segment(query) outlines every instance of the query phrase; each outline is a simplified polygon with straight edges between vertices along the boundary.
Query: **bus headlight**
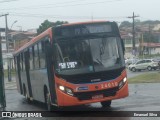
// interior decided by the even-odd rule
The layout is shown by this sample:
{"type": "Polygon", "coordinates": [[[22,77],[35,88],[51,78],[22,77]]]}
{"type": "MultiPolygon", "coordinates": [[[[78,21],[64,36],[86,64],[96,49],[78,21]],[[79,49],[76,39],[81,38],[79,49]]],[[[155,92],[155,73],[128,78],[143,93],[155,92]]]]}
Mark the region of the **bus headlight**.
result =
{"type": "Polygon", "coordinates": [[[63,91],[65,90],[64,86],[59,86],[59,88],[62,92],[63,91]]]}
{"type": "Polygon", "coordinates": [[[126,76],[123,80],[124,84],[127,80],[126,76]]]}
{"type": "Polygon", "coordinates": [[[69,95],[73,96],[73,92],[72,89],[71,89],[67,87],[65,87],[61,85],[60,84],[58,88],[65,93],[69,95]]]}
{"type": "Polygon", "coordinates": [[[122,81],[120,81],[118,85],[119,89],[121,89],[124,85],[127,80],[126,76],[122,81]]]}

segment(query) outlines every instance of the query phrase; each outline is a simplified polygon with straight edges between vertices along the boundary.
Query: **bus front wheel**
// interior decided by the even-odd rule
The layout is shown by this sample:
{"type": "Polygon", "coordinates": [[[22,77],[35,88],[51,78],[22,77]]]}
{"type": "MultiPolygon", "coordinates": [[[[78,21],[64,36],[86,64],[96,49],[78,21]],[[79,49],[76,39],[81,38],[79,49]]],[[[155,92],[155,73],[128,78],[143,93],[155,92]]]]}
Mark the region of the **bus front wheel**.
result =
{"type": "Polygon", "coordinates": [[[51,111],[51,100],[50,95],[48,91],[46,91],[45,94],[45,101],[46,109],[49,111],[51,111]]]}
{"type": "Polygon", "coordinates": [[[110,107],[111,105],[111,100],[109,101],[105,101],[101,102],[102,107],[110,107]]]}

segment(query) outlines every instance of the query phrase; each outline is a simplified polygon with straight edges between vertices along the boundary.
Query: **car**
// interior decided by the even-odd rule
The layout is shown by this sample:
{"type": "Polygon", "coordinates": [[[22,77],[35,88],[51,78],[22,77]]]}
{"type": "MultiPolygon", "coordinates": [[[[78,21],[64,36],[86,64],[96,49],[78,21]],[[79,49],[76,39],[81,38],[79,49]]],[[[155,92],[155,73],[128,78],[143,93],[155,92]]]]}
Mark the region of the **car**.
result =
{"type": "Polygon", "coordinates": [[[136,62],[140,59],[136,58],[129,58],[131,59],[126,59],[125,62],[126,66],[129,66],[131,64],[137,63],[136,62]]]}
{"type": "Polygon", "coordinates": [[[158,69],[158,62],[156,62],[152,59],[142,59],[144,60],[140,60],[135,63],[128,66],[129,70],[135,72],[135,71],[139,71],[147,69],[150,71],[153,69],[155,70],[158,69]]]}

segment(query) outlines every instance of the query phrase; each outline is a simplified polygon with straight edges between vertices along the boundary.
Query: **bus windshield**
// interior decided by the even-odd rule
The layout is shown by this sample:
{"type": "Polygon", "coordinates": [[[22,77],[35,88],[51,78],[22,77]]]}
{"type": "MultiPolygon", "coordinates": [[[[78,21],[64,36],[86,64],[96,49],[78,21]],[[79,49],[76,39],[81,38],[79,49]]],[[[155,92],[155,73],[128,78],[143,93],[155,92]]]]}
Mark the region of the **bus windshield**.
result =
{"type": "Polygon", "coordinates": [[[85,74],[83,73],[97,72],[115,69],[124,66],[123,59],[122,61],[123,57],[122,47],[121,45],[120,38],[116,37],[92,37],[90,38],[82,38],[78,40],[77,38],[63,39],[61,39],[57,40],[57,43],[55,43],[56,59],[56,63],[55,67],[56,71],[58,74],[66,75],[85,74]]]}

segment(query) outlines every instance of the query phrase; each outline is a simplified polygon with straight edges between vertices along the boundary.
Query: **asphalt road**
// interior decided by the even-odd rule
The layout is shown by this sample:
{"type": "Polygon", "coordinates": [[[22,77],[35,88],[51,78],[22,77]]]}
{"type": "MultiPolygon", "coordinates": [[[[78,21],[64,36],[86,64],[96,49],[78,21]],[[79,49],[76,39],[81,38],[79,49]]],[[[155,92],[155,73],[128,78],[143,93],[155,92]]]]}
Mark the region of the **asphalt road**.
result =
{"type": "MultiPolygon", "coordinates": [[[[160,110],[160,88],[160,83],[146,83],[144,84],[129,84],[129,97],[123,99],[115,100],[112,103],[112,107],[108,109],[104,109],[106,110],[119,111],[132,111],[136,110],[141,111],[151,110],[155,111],[160,110]]],[[[25,97],[21,95],[16,91],[18,90],[6,90],[7,109],[7,110],[16,111],[20,111],[18,110],[25,111],[45,111],[45,109],[36,102],[32,103],[33,104],[28,104],[24,98],[25,97]]],[[[100,103],[95,103],[91,104],[82,106],[70,107],[63,110],[69,110],[73,111],[77,110],[78,111],[80,110],[91,111],[89,110],[96,111],[94,110],[103,111],[104,108],[101,108],[101,107],[100,103]]]]}
{"type": "MultiPolygon", "coordinates": [[[[70,107],[63,109],[63,111],[71,111],[69,114],[73,115],[72,111],[85,111],[85,115],[81,113],[78,114],[78,116],[87,116],[90,118],[82,117],[86,120],[102,120],[100,119],[109,120],[131,120],[135,119],[137,120],[142,119],[137,117],[135,118],[131,117],[113,118],[114,117],[108,118],[103,118],[103,114],[108,114],[108,112],[113,111],[159,111],[160,109],[160,87],[160,83],[147,83],[145,84],[129,84],[129,97],[123,99],[113,100],[112,102],[112,106],[109,108],[102,108],[100,103],[95,103],[86,105],[70,107]],[[97,115],[101,117],[91,117],[97,115]],[[98,111],[103,112],[99,115],[98,115],[99,113],[98,111]]],[[[44,106],[40,103],[36,102],[31,103],[33,104],[28,104],[26,100],[25,101],[24,96],[20,95],[14,87],[7,87],[13,89],[6,89],[6,99],[7,105],[6,110],[9,111],[45,111],[45,110],[44,106]]],[[[75,117],[57,117],[53,119],[54,118],[42,118],[39,120],[63,120],[63,119],[67,120],[71,119],[75,119],[75,117]]],[[[156,71],[151,71],[133,72],[127,71],[128,75],[128,77],[132,77],[136,76],[140,74],[151,72],[155,72],[156,71]]],[[[17,120],[32,120],[34,119],[28,118],[17,118],[17,120]]],[[[160,118],[153,118],[149,117],[151,118],[145,118],[145,120],[151,120],[149,119],[159,120],[160,118]]],[[[60,114],[60,115],[55,112],[51,113],[55,116],[64,116],[60,114]]],[[[81,120],[83,118],[78,118],[76,116],[76,120],[81,120]]],[[[13,80],[13,84],[15,84],[14,82],[13,80]]],[[[35,119],[38,120],[39,118],[35,119]]]]}
{"type": "MultiPolygon", "coordinates": [[[[101,103],[95,103],[86,105],[70,107],[63,109],[63,111],[71,111],[69,114],[72,116],[74,114],[73,111],[85,111],[85,113],[78,113],[77,117],[78,116],[86,116],[93,118],[91,119],[86,119],[87,120],[93,120],[96,118],[95,117],[91,117],[96,115],[101,116],[102,114],[102,117],[96,117],[97,118],[96,120],[102,119],[103,115],[106,114],[111,111],[159,111],[160,109],[160,87],[160,83],[157,84],[147,83],[145,84],[130,84],[129,87],[129,97],[123,99],[115,100],[112,102],[112,106],[109,108],[102,108],[100,104],[101,103]]],[[[45,111],[44,106],[43,108],[42,104],[35,102],[31,104],[28,104],[26,100],[25,101],[24,96],[22,96],[16,91],[18,90],[6,90],[6,95],[7,105],[6,110],[9,111],[45,111]]],[[[127,117],[126,119],[126,117],[121,120],[131,120],[134,118],[127,117]]],[[[56,112],[52,112],[53,115],[56,116],[61,116],[61,114],[57,114],[56,112]]],[[[39,120],[51,120],[51,118],[43,118],[39,120]]],[[[60,120],[64,117],[58,117],[58,119],[56,118],[55,120],[60,120]]],[[[31,120],[33,119],[28,119],[26,118],[22,120],[31,120]]],[[[110,120],[116,120],[112,118],[111,118],[110,120]]],[[[68,116],[66,120],[69,120],[68,116]]],[[[136,120],[139,120],[137,117],[136,120]]],[[[84,119],[86,118],[85,117],[82,118],[84,119]]],[[[75,118],[74,117],[70,117],[73,118],[75,118]]],[[[152,118],[148,119],[149,120],[152,118]]]]}

